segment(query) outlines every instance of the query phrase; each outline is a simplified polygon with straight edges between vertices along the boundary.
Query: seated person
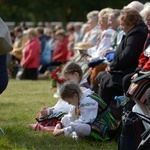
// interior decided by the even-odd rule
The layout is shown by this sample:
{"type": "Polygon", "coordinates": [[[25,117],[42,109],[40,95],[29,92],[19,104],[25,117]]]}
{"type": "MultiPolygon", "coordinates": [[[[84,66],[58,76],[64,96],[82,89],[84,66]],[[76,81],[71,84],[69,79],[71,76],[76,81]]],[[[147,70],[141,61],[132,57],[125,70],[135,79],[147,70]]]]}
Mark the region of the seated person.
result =
{"type": "MultiPolygon", "coordinates": [[[[88,82],[87,82],[86,78],[82,78],[82,70],[81,68],[77,63],[73,62],[68,62],[64,67],[62,71],[62,76],[68,81],[72,81],[78,84],[79,84],[79,85],[83,91],[87,89],[89,86],[88,82]]],[[[60,98],[56,104],[52,107],[45,107],[41,109],[40,113],[37,117],[40,119],[41,118],[49,118],[50,121],[52,119],[50,118],[58,115],[58,114],[60,115],[69,114],[67,113],[71,114],[74,113],[74,108],[73,106],[68,104],[68,103],[64,101],[60,98]]],[[[59,116],[58,118],[58,122],[60,120],[59,116]]],[[[44,125],[41,126],[48,126],[44,124],[44,125]]],[[[54,123],[53,125],[55,125],[54,123]]]]}
{"type": "MultiPolygon", "coordinates": [[[[150,71],[150,32],[148,32],[146,41],[145,42],[143,49],[142,47],[143,51],[140,56],[138,60],[138,66],[133,73],[126,75],[123,79],[123,89],[125,94],[126,94],[131,83],[131,79],[135,79],[136,78],[140,75],[146,73],[150,71]]],[[[144,6],[144,8],[140,13],[143,18],[144,19],[149,31],[150,31],[150,25],[148,19],[149,17],[150,19],[150,3],[146,3],[144,6]]],[[[142,92],[142,89],[141,90],[142,92]]]]}
{"type": "Polygon", "coordinates": [[[120,22],[122,29],[126,34],[123,38],[121,42],[118,46],[115,52],[114,59],[109,65],[110,66],[106,68],[106,71],[102,72],[99,73],[96,78],[98,83],[99,83],[99,89],[98,93],[107,104],[109,105],[116,95],[123,95],[122,80],[124,76],[130,73],[134,72],[134,71],[137,66],[139,57],[142,52],[143,46],[146,39],[147,34],[147,30],[145,25],[139,13],[135,10],[130,8],[121,9],[120,22]],[[133,21],[128,21],[131,20],[133,21]]]}
{"type": "Polygon", "coordinates": [[[126,34],[123,38],[121,42],[118,46],[116,50],[114,55],[114,59],[105,70],[105,71],[101,72],[97,75],[96,79],[99,85],[98,88],[98,94],[111,108],[113,115],[119,119],[120,120],[122,114],[122,110],[113,110],[113,105],[112,105],[115,95],[119,96],[124,94],[122,84],[124,76],[133,72],[136,68],[138,63],[138,59],[143,49],[144,43],[146,39],[147,33],[148,32],[146,26],[143,21],[139,13],[135,10],[130,8],[121,9],[120,22],[122,29],[126,34]],[[128,21],[131,20],[133,21],[128,21]]]}
{"type": "Polygon", "coordinates": [[[75,106],[77,111],[76,111],[74,120],[70,120],[70,123],[66,124],[63,123],[63,117],[61,122],[55,126],[54,133],[53,131],[54,136],[57,136],[64,133],[64,134],[68,136],[72,133],[74,132],[79,136],[89,136],[94,138],[98,140],[102,140],[102,141],[110,138],[109,131],[111,130],[115,130],[117,125],[116,121],[114,119],[109,112],[109,108],[108,108],[106,103],[89,89],[83,92],[82,91],[77,84],[76,84],[72,82],[66,82],[68,83],[64,83],[61,89],[60,94],[61,98],[66,101],[66,102],[75,106]]]}

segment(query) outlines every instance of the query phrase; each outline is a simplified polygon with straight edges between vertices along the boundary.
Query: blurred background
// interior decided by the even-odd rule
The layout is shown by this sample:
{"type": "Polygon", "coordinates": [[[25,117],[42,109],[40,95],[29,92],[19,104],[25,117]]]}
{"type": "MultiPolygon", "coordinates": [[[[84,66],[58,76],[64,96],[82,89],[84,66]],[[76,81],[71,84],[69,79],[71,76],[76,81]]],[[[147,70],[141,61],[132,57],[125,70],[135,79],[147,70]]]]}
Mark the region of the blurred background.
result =
{"type": "MultiPolygon", "coordinates": [[[[126,1],[120,0],[1,0],[0,3],[0,15],[9,27],[10,28],[12,28],[17,25],[21,23],[23,24],[26,23],[28,27],[29,26],[45,26],[45,24],[50,24],[52,25],[61,24],[64,26],[69,22],[77,22],[75,21],[85,22],[86,20],[86,14],[91,11],[94,10],[99,10],[99,11],[103,8],[108,7],[120,9],[121,9],[133,0],[124,0],[126,1]]],[[[148,1],[146,0],[141,0],[140,2],[144,3],[148,1]]]]}

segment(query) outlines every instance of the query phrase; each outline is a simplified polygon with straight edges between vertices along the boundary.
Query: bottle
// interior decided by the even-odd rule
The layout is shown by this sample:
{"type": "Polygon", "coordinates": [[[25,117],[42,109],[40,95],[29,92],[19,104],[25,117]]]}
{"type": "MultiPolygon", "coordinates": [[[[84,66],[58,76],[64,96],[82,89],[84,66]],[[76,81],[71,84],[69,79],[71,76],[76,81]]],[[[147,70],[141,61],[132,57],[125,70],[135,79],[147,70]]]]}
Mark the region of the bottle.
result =
{"type": "Polygon", "coordinates": [[[125,106],[127,102],[127,97],[125,96],[115,96],[114,100],[118,101],[117,102],[117,107],[118,105],[121,106],[125,106]]]}

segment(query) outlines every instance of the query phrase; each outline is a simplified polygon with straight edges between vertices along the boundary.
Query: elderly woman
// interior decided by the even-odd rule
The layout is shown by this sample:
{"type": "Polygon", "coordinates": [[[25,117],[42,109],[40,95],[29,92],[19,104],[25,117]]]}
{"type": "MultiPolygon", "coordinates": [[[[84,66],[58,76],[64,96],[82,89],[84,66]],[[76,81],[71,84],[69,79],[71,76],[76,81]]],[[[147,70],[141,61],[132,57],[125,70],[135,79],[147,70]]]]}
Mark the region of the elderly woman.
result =
{"type": "MultiPolygon", "coordinates": [[[[113,9],[111,8],[104,8],[99,12],[98,17],[99,17],[98,24],[100,28],[100,33],[97,42],[97,44],[91,48],[88,49],[87,52],[89,56],[88,59],[90,64],[94,61],[98,59],[102,59],[103,57],[103,52],[109,49],[110,46],[112,41],[112,38],[115,32],[110,26],[109,21],[109,14],[113,12],[113,9]]],[[[92,67],[92,72],[90,76],[91,88],[93,90],[96,92],[97,87],[95,85],[98,83],[95,80],[95,78],[100,71],[104,71],[107,66],[107,64],[105,63],[98,64],[100,63],[96,64],[98,65],[92,67]]]]}
{"type": "Polygon", "coordinates": [[[98,18],[99,11],[95,10],[90,12],[87,14],[87,20],[88,20],[87,22],[89,31],[86,32],[82,40],[82,42],[86,42],[90,43],[94,46],[97,42],[97,38],[99,33],[98,18]]]}
{"type": "MultiPolygon", "coordinates": [[[[143,50],[143,51],[140,56],[138,61],[138,65],[134,72],[125,76],[123,79],[123,86],[124,91],[125,95],[127,91],[129,87],[129,86],[131,83],[131,78],[133,79],[137,77],[139,73],[140,74],[142,73],[146,72],[145,73],[150,71],[150,4],[149,2],[144,5],[144,8],[140,13],[147,26],[149,31],[147,35],[147,38],[144,45],[143,50]]],[[[148,96],[148,102],[150,108],[150,96],[148,96]]],[[[150,114],[149,113],[144,110],[146,114],[150,114]]],[[[141,105],[142,104],[138,105],[141,106],[141,105]]],[[[142,92],[142,89],[141,90],[142,92]]]]}
{"type": "Polygon", "coordinates": [[[106,103],[109,104],[113,100],[116,95],[123,95],[122,80],[124,76],[130,73],[134,72],[134,71],[138,64],[138,59],[140,55],[142,52],[144,43],[146,39],[147,33],[146,25],[143,22],[142,18],[139,13],[135,10],[130,8],[121,9],[120,22],[122,29],[126,34],[123,38],[121,42],[118,46],[116,50],[114,55],[114,59],[106,69],[104,72],[99,73],[97,77],[97,81],[100,83],[99,90],[99,94],[106,103]]]}
{"type": "Polygon", "coordinates": [[[147,26],[149,31],[147,35],[147,38],[144,45],[142,54],[140,55],[139,60],[138,66],[135,71],[135,72],[132,73],[124,77],[123,84],[125,94],[126,92],[127,91],[130,84],[131,83],[126,81],[130,81],[130,80],[133,75],[133,78],[136,78],[137,76],[138,75],[134,73],[137,73],[141,71],[145,72],[146,71],[150,71],[150,57],[149,57],[150,55],[148,53],[148,48],[150,44],[150,4],[149,2],[144,5],[144,9],[140,12],[142,13],[140,13],[147,26]]]}
{"type": "Polygon", "coordinates": [[[21,65],[24,69],[23,78],[25,79],[29,79],[36,80],[38,75],[38,73],[37,73],[40,62],[40,42],[38,38],[37,39],[37,34],[35,29],[33,28],[29,28],[27,31],[28,41],[25,43],[23,51],[23,56],[21,60],[21,65]]]}

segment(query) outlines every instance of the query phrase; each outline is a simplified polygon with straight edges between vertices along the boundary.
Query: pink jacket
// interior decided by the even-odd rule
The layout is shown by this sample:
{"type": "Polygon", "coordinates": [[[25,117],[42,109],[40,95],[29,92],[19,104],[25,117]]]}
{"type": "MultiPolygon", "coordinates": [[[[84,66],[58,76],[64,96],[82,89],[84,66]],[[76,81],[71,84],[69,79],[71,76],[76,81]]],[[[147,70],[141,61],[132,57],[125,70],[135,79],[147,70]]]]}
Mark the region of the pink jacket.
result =
{"type": "Polygon", "coordinates": [[[21,65],[22,65],[26,68],[38,68],[40,64],[40,52],[41,46],[40,48],[40,43],[39,39],[35,38],[31,40],[29,40],[27,41],[24,46],[23,51],[23,56],[21,60],[21,65]]]}

